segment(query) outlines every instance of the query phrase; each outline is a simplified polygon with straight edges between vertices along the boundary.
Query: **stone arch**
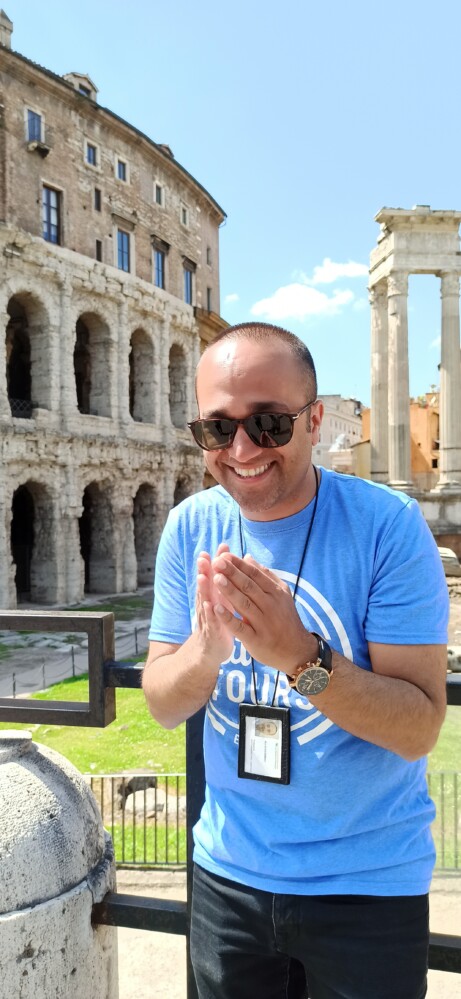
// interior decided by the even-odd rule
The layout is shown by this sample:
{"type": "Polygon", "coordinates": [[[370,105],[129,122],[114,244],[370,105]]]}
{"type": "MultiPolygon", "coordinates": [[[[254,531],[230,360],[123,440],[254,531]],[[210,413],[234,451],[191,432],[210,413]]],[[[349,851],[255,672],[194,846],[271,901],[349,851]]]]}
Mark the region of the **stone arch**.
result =
{"type": "Polygon", "coordinates": [[[154,350],[151,338],[144,330],[139,328],[133,332],[130,342],[129,367],[129,410],[133,420],[148,423],[155,423],[155,402],[154,395],[155,365],[154,350]]]}
{"type": "Polygon", "coordinates": [[[85,592],[95,593],[116,592],[116,566],[114,536],[114,517],[110,494],[110,488],[107,482],[97,482],[93,481],[85,488],[82,499],[82,513],[79,520],[80,550],[85,565],[85,592]]]}
{"type": "Polygon", "coordinates": [[[18,603],[26,600],[36,603],[55,603],[57,591],[56,539],[56,512],[53,497],[48,487],[36,481],[29,480],[17,488],[12,496],[11,541],[11,551],[13,560],[16,566],[15,580],[18,603]]]}
{"type": "Polygon", "coordinates": [[[51,349],[48,314],[42,302],[34,295],[25,291],[19,291],[10,297],[7,308],[8,320],[6,331],[6,367],[7,389],[12,416],[31,419],[33,407],[51,408],[50,391],[51,349]]]}
{"type": "Polygon", "coordinates": [[[187,474],[181,473],[177,476],[174,492],[173,505],[176,506],[194,492],[193,486],[190,478],[187,474]]]}
{"type": "Polygon", "coordinates": [[[137,586],[153,585],[155,557],[160,531],[158,512],[157,498],[155,490],[150,484],[144,483],[139,488],[135,496],[133,506],[134,536],[137,567],[137,586]]]}
{"type": "Polygon", "coordinates": [[[74,370],[78,408],[81,414],[111,417],[111,400],[110,381],[112,373],[112,344],[108,324],[96,313],[87,311],[79,315],[76,324],[74,355],[74,370]]]}
{"type": "Polygon", "coordinates": [[[187,361],[184,348],[174,342],[170,350],[169,359],[170,413],[171,419],[173,426],[182,429],[186,427],[187,419],[187,361]]]}

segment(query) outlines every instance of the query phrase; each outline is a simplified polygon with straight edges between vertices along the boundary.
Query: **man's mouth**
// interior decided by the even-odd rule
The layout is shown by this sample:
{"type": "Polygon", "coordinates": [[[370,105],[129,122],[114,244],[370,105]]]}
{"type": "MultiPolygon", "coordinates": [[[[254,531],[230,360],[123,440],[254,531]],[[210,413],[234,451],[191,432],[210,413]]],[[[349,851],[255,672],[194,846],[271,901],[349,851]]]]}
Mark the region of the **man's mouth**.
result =
{"type": "Polygon", "coordinates": [[[261,475],[269,469],[271,463],[267,463],[267,464],[253,468],[249,468],[247,469],[234,467],[233,470],[239,477],[244,478],[256,477],[261,475]]]}

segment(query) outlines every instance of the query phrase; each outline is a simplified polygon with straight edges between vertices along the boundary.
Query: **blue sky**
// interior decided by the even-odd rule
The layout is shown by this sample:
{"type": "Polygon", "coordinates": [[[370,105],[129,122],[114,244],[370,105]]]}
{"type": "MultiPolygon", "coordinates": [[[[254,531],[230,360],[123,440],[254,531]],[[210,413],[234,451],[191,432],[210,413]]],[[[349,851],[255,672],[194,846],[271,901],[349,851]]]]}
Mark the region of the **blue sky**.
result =
{"type": "MultiPolygon", "coordinates": [[[[231,324],[256,316],[277,322],[301,336],[310,347],[317,365],[321,393],[336,392],[370,402],[370,323],[367,290],[368,260],[379,231],[373,217],[382,206],[410,208],[419,203],[438,209],[461,209],[461,89],[459,83],[459,48],[461,12],[460,1],[390,0],[380,5],[360,0],[326,0],[320,5],[307,0],[217,0],[130,0],[78,0],[1,0],[14,26],[12,48],[57,73],[87,72],[99,88],[98,101],[158,141],[169,143],[178,161],[204,185],[228,214],[221,232],[221,313],[231,324]]],[[[433,277],[411,277],[409,315],[411,393],[417,396],[438,382],[440,323],[439,282],[433,277]]]]}

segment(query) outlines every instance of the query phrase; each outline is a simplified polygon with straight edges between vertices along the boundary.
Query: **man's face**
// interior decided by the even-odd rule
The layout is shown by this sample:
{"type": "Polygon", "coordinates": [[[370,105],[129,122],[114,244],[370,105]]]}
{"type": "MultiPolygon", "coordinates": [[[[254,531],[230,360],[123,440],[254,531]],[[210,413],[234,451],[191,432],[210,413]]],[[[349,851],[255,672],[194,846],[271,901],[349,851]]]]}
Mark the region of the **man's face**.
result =
{"type": "MultiPolygon", "coordinates": [[[[200,418],[224,417],[241,419],[254,413],[266,411],[296,413],[313,397],[312,380],[307,377],[306,369],[282,341],[276,339],[259,342],[243,338],[231,339],[220,342],[206,352],[199,364],[197,374],[197,397],[200,418]]],[[[289,443],[279,448],[262,448],[251,441],[242,426],[238,427],[232,446],[224,450],[204,453],[207,467],[216,480],[229,492],[249,519],[264,521],[280,519],[299,511],[311,500],[315,490],[315,479],[311,462],[312,446],[319,440],[319,429],[323,413],[322,403],[317,402],[294,423],[293,437],[289,443]],[[309,415],[313,433],[308,433],[309,415]]]]}

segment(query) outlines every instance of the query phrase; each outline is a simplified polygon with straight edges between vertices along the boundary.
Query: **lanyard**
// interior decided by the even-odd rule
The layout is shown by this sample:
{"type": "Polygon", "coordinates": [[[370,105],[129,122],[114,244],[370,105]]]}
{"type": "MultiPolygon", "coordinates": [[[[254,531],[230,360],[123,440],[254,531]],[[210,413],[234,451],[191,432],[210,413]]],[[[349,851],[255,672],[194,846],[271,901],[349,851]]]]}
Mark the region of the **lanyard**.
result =
{"type": "MultiPolygon", "coordinates": [[[[319,488],[319,478],[317,468],[313,466],[316,482],[316,486],[314,504],[312,515],[309,524],[302,553],[299,565],[297,576],[293,593],[293,601],[295,599],[298,588],[301,573],[313,527],[317,509],[319,488]]],[[[240,508],[239,509],[238,517],[240,541],[242,557],[243,558],[245,553],[244,546],[244,539],[240,508]]],[[[253,656],[251,656],[252,678],[254,696],[256,705],[259,706],[257,695],[255,669],[253,656]]],[[[274,706],[280,672],[278,669],[276,676],[271,706],[274,706]]]]}

